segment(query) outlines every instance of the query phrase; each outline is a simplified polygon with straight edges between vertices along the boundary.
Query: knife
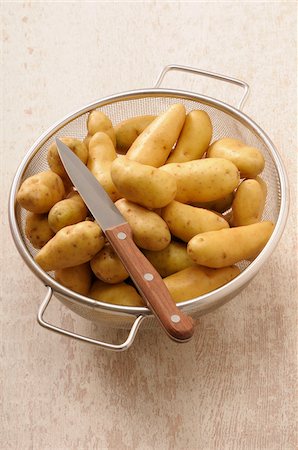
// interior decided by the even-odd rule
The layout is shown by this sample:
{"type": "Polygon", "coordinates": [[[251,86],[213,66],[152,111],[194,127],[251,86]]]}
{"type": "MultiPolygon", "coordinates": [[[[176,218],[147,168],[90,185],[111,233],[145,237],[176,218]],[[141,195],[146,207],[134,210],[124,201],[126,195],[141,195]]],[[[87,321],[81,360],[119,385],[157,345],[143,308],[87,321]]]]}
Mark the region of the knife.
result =
{"type": "Polygon", "coordinates": [[[160,322],[164,329],[171,338],[179,342],[183,342],[187,341],[192,337],[194,330],[194,326],[192,318],[186,315],[178,309],[161,277],[155,269],[139,249],[133,241],[132,232],[130,226],[118,210],[102,186],[94,176],[83,163],[63,142],[56,138],[55,140],[61,160],[71,180],[98,224],[99,224],[105,235],[130,275],[143,299],[160,322]]]}

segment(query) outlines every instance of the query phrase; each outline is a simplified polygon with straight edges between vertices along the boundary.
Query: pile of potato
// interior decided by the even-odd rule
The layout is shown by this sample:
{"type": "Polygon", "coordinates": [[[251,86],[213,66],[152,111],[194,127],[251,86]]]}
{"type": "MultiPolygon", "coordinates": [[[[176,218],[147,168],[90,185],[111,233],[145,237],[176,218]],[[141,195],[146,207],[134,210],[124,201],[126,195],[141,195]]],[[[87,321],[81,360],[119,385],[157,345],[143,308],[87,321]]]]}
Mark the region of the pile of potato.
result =
{"type": "MultiPolygon", "coordinates": [[[[239,274],[238,262],[255,258],[270,238],[274,225],[268,221],[261,222],[267,191],[265,182],[258,176],[264,168],[264,159],[260,151],[238,140],[225,137],[212,143],[212,124],[206,111],[194,110],[187,114],[182,104],[174,104],[158,116],[142,116],[130,118],[114,127],[108,117],[97,109],[89,114],[87,125],[88,134],[83,142],[69,136],[62,139],[90,170],[104,188],[132,229],[134,241],[163,278],[174,300],[179,302],[199,296],[224,285],[239,274]]],[[[82,199],[73,187],[61,161],[54,141],[48,149],[48,170],[26,179],[18,190],[17,201],[27,212],[25,233],[34,248],[40,249],[34,259],[46,271],[53,271],[58,282],[77,292],[105,302],[123,305],[140,306],[144,304],[121,261],[105,238],[99,225],[95,223],[82,199]]]]}

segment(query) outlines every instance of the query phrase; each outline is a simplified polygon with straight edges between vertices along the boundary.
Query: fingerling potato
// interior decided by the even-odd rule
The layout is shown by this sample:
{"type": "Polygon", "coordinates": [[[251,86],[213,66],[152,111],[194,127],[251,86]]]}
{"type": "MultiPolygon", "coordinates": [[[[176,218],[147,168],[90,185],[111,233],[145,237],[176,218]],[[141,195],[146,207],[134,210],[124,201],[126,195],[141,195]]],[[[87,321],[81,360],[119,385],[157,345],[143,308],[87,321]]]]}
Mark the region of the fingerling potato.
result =
{"type": "Polygon", "coordinates": [[[101,281],[96,280],[93,284],[89,293],[89,296],[94,299],[102,302],[114,304],[124,306],[145,306],[145,305],[141,297],[133,286],[124,283],[112,284],[107,284],[101,281]]]}
{"type": "Polygon", "coordinates": [[[190,257],[195,263],[212,268],[218,268],[230,266],[242,260],[247,260],[256,257],[262,250],[268,241],[273,231],[274,227],[273,223],[267,221],[250,225],[216,231],[212,231],[196,235],[188,242],[187,250],[190,257]]]}
{"type": "Polygon", "coordinates": [[[145,115],[133,117],[123,121],[116,126],[115,125],[116,143],[116,147],[118,152],[124,154],[127,152],[135,140],[156,117],[157,116],[151,115],[145,115]]]}
{"type": "Polygon", "coordinates": [[[229,138],[222,138],[213,143],[209,148],[207,154],[207,158],[225,158],[236,165],[240,172],[241,178],[254,178],[264,170],[265,161],[263,155],[258,149],[247,145],[240,140],[229,138]]]}
{"type": "Polygon", "coordinates": [[[92,272],[88,262],[83,264],[72,267],[65,268],[56,270],[54,276],[55,280],[64,286],[78,293],[83,295],[87,295],[90,289],[92,281],[92,272]]]}
{"type": "Polygon", "coordinates": [[[63,183],[60,177],[55,173],[51,171],[45,171],[36,174],[26,179],[22,184],[17,194],[17,201],[23,208],[37,214],[47,213],[51,209],[54,204],[63,199],[65,192],[63,183]]]}
{"type": "Polygon", "coordinates": [[[98,132],[102,132],[109,136],[112,141],[114,148],[116,144],[116,140],[115,131],[113,127],[112,123],[108,116],[106,115],[101,111],[97,110],[92,110],[94,111],[91,111],[88,117],[87,122],[88,136],[92,136],[98,132]]]}
{"type": "Polygon", "coordinates": [[[185,107],[181,104],[173,104],[165,112],[161,114],[149,125],[145,129],[135,140],[126,154],[128,158],[143,164],[158,167],[162,166],[166,161],[173,146],[177,140],[185,120],[185,107]]]}
{"type": "Polygon", "coordinates": [[[106,244],[92,259],[90,262],[91,269],[96,277],[105,282],[111,284],[119,283],[123,281],[129,277],[129,275],[121,261],[118,256],[113,249],[110,244],[106,244]]]}
{"type": "Polygon", "coordinates": [[[237,187],[240,179],[237,167],[231,162],[225,159],[215,158],[211,158],[181,163],[173,163],[164,165],[160,169],[172,174],[176,178],[177,186],[177,193],[174,199],[182,203],[206,202],[220,199],[229,194],[237,187]]]}
{"type": "Polygon", "coordinates": [[[174,176],[151,166],[145,165],[129,159],[123,156],[115,159],[111,166],[111,176],[115,186],[120,195],[128,200],[150,209],[160,208],[171,202],[175,197],[177,189],[177,184],[174,176]]]}
{"type": "Polygon", "coordinates": [[[41,249],[54,235],[54,233],[50,227],[48,222],[48,218],[47,214],[37,214],[28,212],[26,216],[25,230],[25,234],[27,238],[30,242],[34,248],[41,249]]]}
{"type": "Polygon", "coordinates": [[[210,143],[212,136],[212,125],[209,116],[205,111],[199,110],[195,110],[187,114],[184,125],[181,132],[176,145],[169,157],[166,163],[174,163],[185,162],[201,158],[206,151],[210,143]]]}
{"type": "Polygon", "coordinates": [[[167,224],[172,234],[183,241],[188,242],[191,238],[200,233],[207,232],[205,231],[219,230],[223,228],[229,228],[228,222],[219,215],[210,211],[181,203],[176,201],[173,201],[162,210],[162,217],[167,224]]]}
{"type": "Polygon", "coordinates": [[[87,218],[88,210],[79,194],[74,191],[69,197],[55,204],[51,209],[48,216],[48,221],[51,228],[55,233],[66,226],[72,225],[76,223],[81,222],[87,218]]]}
{"type": "MultiPolygon", "coordinates": [[[[58,174],[62,178],[68,179],[68,175],[60,158],[57,147],[56,143],[53,141],[48,150],[47,159],[49,166],[54,173],[58,174]]],[[[85,144],[79,140],[72,137],[61,137],[60,140],[72,150],[75,155],[85,164],[87,163],[88,155],[88,150],[85,144]]]]}
{"type": "Polygon", "coordinates": [[[35,260],[43,270],[48,271],[61,269],[80,265],[92,259],[95,254],[99,252],[104,245],[105,241],[101,229],[96,223],[89,221],[84,221],[61,229],[35,256],[35,260]]]}
{"type": "Polygon", "coordinates": [[[115,204],[116,206],[127,221],[131,227],[135,243],[141,248],[149,250],[158,251],[163,249],[168,246],[171,240],[171,235],[167,225],[163,219],[159,215],[125,199],[120,199],[115,204]]]}
{"type": "Polygon", "coordinates": [[[212,291],[226,284],[238,275],[241,271],[235,266],[227,267],[219,269],[212,269],[200,266],[192,266],[168,276],[163,280],[167,287],[174,301],[178,303],[198,297],[212,291]]]}
{"type": "Polygon", "coordinates": [[[257,180],[253,179],[245,179],[239,186],[236,192],[235,197],[232,204],[232,226],[240,226],[249,225],[255,223],[260,222],[263,213],[265,202],[265,198],[263,189],[257,180]]]}
{"type": "Polygon", "coordinates": [[[195,264],[192,260],[187,254],[186,245],[183,243],[172,241],[165,249],[158,251],[143,250],[143,252],[147,258],[159,273],[162,277],[166,277],[174,273],[182,270],[186,268],[195,264]]]}
{"type": "Polygon", "coordinates": [[[231,192],[224,197],[217,200],[212,201],[208,202],[198,202],[192,203],[192,205],[197,207],[214,211],[221,213],[223,213],[229,209],[231,208],[234,197],[234,192],[231,192]]]}

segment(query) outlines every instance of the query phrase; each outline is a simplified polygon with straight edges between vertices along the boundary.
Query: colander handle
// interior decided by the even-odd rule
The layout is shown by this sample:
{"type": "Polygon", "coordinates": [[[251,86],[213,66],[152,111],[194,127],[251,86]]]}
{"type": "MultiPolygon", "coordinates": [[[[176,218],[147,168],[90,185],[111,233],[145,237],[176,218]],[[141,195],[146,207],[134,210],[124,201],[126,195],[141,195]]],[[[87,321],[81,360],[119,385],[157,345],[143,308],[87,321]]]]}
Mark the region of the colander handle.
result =
{"type": "Polygon", "coordinates": [[[244,89],[244,92],[240,101],[237,107],[241,111],[244,105],[244,104],[247,99],[249,91],[249,85],[245,82],[241,80],[231,77],[199,69],[186,66],[178,65],[172,64],[174,65],[169,65],[165,66],[158,77],[154,87],[159,88],[165,76],[168,72],[173,70],[178,71],[186,72],[196,74],[216,79],[237,85],[244,89]]]}
{"type": "Polygon", "coordinates": [[[63,335],[68,336],[81,341],[97,345],[99,347],[115,351],[122,351],[126,350],[131,346],[133,342],[140,325],[145,316],[140,315],[136,317],[135,321],[133,323],[128,336],[124,343],[118,344],[114,344],[108,343],[74,333],[70,331],[60,328],[45,321],[43,317],[46,310],[49,304],[53,294],[53,289],[49,286],[45,297],[42,303],[39,308],[37,318],[39,324],[45,328],[63,335]]]}

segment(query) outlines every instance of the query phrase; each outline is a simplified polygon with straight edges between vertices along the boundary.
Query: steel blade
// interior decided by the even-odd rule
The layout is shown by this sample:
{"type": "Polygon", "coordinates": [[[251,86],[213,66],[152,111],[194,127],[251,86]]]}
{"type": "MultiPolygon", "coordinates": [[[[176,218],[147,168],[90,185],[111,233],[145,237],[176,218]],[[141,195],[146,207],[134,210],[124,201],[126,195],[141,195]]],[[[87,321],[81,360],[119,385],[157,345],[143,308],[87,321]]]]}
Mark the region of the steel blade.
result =
{"type": "Polygon", "coordinates": [[[60,140],[57,137],[55,140],[61,160],[68,175],[96,221],[100,225],[103,230],[125,223],[127,223],[99,182],[79,158],[60,140]]]}

